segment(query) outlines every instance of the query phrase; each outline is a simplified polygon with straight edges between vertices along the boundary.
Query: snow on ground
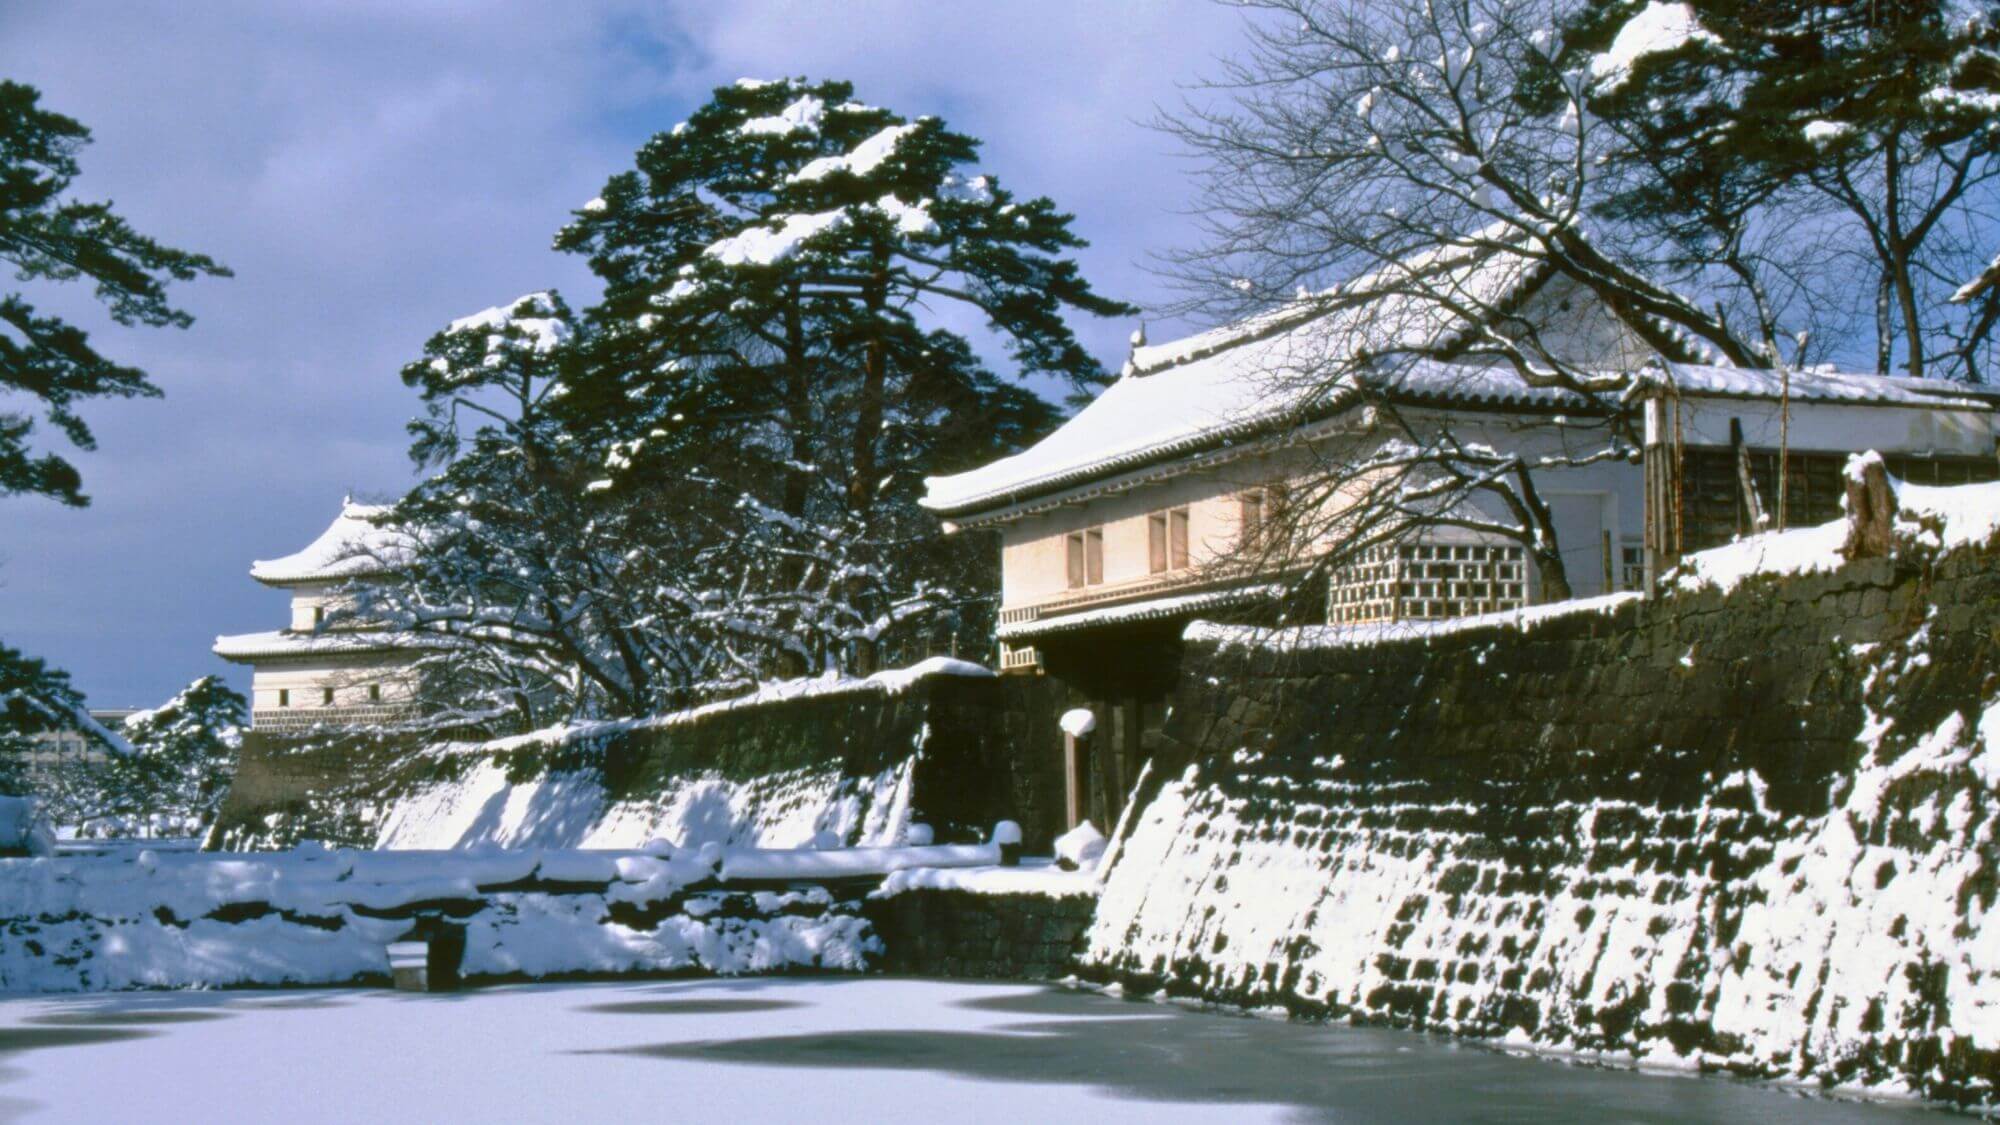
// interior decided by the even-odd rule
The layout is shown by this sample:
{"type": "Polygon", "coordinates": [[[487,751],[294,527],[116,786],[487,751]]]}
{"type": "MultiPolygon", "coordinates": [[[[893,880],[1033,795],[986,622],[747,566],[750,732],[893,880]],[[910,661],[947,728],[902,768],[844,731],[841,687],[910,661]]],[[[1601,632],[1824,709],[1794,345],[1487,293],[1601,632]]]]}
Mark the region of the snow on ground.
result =
{"type": "Polygon", "coordinates": [[[301,1125],[324,1121],[587,1121],[591,1120],[1088,1122],[1425,1121],[1468,1120],[1824,1123],[1936,1119],[1913,1109],[1827,1101],[1715,1079],[1694,1080],[1566,1066],[1389,1031],[1241,1019],[1042,986],[905,979],[794,978],[512,986],[444,996],[349,990],[0,998],[0,1118],[59,1121],[211,1120],[280,1121],[301,1125]]]}
{"type": "MultiPolygon", "coordinates": [[[[359,852],[309,847],[283,853],[160,853],[149,850],[108,855],[0,861],[0,990],[87,991],[156,987],[337,983],[387,971],[386,945],[410,931],[411,919],[379,916],[424,902],[455,901],[481,904],[462,920],[467,930],[466,973],[487,975],[696,970],[725,974],[807,967],[859,971],[878,944],[863,919],[837,910],[824,890],[736,892],[713,881],[733,861],[754,872],[767,854],[653,846],[639,852],[485,848],[451,852],[359,852]],[[656,907],[672,911],[648,923],[615,911],[656,907]],[[568,885],[568,891],[520,887],[524,883],[568,885]]],[[[885,871],[902,857],[895,853],[847,862],[843,874],[885,871]]],[[[918,849],[930,863],[991,861],[984,858],[927,854],[951,849],[918,849]]]]}
{"type": "MultiPolygon", "coordinates": [[[[858,972],[881,947],[866,922],[819,884],[946,868],[967,868],[966,888],[1005,886],[1003,893],[1090,893],[1093,876],[1047,870],[1026,874],[998,867],[1008,824],[1001,823],[994,844],[858,848],[679,848],[657,840],[636,851],[481,847],[448,851],[334,851],[312,844],[288,852],[210,853],[129,848],[41,859],[0,860],[0,991],[99,991],[131,988],[343,983],[387,970],[386,945],[409,933],[417,906],[435,914],[438,903],[463,904],[450,913],[467,927],[466,974],[491,976],[680,971],[738,974],[801,968],[858,972]]],[[[930,871],[936,886],[955,885],[949,872],[930,871]]]]}

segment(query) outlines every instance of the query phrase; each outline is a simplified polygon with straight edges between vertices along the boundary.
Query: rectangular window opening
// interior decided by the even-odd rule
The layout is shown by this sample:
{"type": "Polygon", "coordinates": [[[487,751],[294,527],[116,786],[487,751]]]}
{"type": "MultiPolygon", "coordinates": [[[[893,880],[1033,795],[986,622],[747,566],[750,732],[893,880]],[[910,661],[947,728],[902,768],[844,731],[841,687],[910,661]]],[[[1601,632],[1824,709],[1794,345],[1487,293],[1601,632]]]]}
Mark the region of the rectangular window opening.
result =
{"type": "Polygon", "coordinates": [[[322,705],[331,706],[334,702],[334,688],[322,688],[322,705]]]}
{"type": "Polygon", "coordinates": [[[1093,585],[1102,584],[1104,580],[1103,530],[1099,529],[1092,529],[1084,532],[1085,578],[1085,585],[1093,585]]]}
{"type": "Polygon", "coordinates": [[[1263,493],[1258,490],[1244,494],[1241,498],[1241,546],[1248,550],[1261,550],[1264,545],[1265,533],[1265,502],[1263,493]]]}
{"type": "Polygon", "coordinates": [[[289,689],[278,689],[278,707],[290,707],[290,694],[289,689]]]}

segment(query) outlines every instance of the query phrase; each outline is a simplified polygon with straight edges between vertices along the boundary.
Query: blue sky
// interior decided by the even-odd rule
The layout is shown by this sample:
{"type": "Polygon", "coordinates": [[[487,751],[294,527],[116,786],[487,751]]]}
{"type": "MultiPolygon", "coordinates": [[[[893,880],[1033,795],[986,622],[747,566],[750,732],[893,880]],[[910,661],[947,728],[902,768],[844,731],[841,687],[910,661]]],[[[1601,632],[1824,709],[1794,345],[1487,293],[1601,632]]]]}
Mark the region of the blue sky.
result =
{"type": "MultiPolygon", "coordinates": [[[[1103,291],[1146,305],[1167,297],[1146,256],[1191,239],[1185,166],[1170,142],[1140,123],[1239,41],[1236,14],[1209,2],[576,4],[335,0],[281,3],[13,3],[0,8],[0,74],[41,87],[46,106],[82,119],[95,133],[78,186],[83,197],[110,199],[146,233],[223,259],[238,276],[182,287],[178,300],[198,318],[191,331],[117,329],[75,292],[43,303],[75,314],[112,356],[150,370],[167,398],[88,407],[102,449],[76,458],[96,503],[80,512],[28,497],[0,501],[0,638],[68,669],[96,706],[150,705],[207,671],[249,678],[208,653],[215,634],[279,627],[285,598],[247,578],[248,563],[299,548],[331,519],[343,495],[394,496],[410,483],[402,426],[415,406],[396,372],[447,319],[553,285],[580,305],[594,294],[586,269],[548,249],[552,233],[652,133],[672,126],[717,86],[741,76],[848,77],[863,99],[911,114],[934,113],[986,142],[983,166],[1020,192],[1048,194],[1075,214],[1087,273],[1103,291]]],[[[1079,325],[1106,364],[1122,362],[1129,322],[1079,325]]]]}

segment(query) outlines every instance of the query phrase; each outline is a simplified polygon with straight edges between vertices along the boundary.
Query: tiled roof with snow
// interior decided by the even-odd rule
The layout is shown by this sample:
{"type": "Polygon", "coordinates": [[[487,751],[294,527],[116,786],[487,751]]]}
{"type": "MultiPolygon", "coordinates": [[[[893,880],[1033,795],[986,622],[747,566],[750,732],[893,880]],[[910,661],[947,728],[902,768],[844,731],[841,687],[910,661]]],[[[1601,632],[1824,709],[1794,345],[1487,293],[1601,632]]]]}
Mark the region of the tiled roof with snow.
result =
{"type": "MultiPolygon", "coordinates": [[[[1047,437],[1025,451],[964,473],[928,479],[924,506],[944,516],[963,516],[995,509],[1125,471],[1186,456],[1329,415],[1368,391],[1404,400],[1465,407],[1568,410],[1584,404],[1572,393],[1527,383],[1509,366],[1429,360],[1347,370],[1331,381],[1312,377],[1315,371],[1336,371],[1354,355],[1448,350],[1465,323],[1449,315],[1435,297],[1370,293],[1413,268],[1406,263],[1340,288],[1240,322],[1167,343],[1136,348],[1122,378],[1047,437]]],[[[1793,371],[1788,392],[1792,401],[1990,409],[1997,399],[1959,383],[1821,371],[1793,371]]],[[[1521,256],[1494,252],[1430,275],[1423,287],[1432,294],[1456,287],[1467,307],[1504,308],[1540,283],[1536,269],[1521,256]]],[[[1672,363],[1644,376],[1688,396],[1776,399],[1787,393],[1780,372],[1672,363]]]]}
{"type": "Polygon", "coordinates": [[[1713,397],[1776,400],[1788,394],[1792,400],[1817,403],[1989,410],[2000,407],[2000,391],[1941,379],[1924,379],[1816,369],[1790,371],[1788,392],[1785,373],[1775,369],[1754,369],[1674,363],[1659,365],[1657,372],[1648,372],[1642,378],[1671,388],[1682,397],[1713,397]]]}
{"type": "Polygon", "coordinates": [[[276,585],[338,580],[382,573],[407,547],[407,539],[375,524],[390,508],[345,501],[338,517],[314,541],[298,552],[273,560],[253,561],[250,573],[258,581],[276,585]]]}
{"type": "Polygon", "coordinates": [[[312,633],[277,630],[254,633],[217,636],[212,651],[220,658],[239,662],[264,658],[340,656],[398,652],[420,646],[426,639],[375,630],[359,630],[312,633]]]}
{"type": "Polygon", "coordinates": [[[1253,605],[1277,598],[1285,589],[1280,584],[1261,584],[1151,599],[999,626],[995,634],[1002,640],[1017,642],[1097,626],[1155,621],[1197,613],[1253,605]]]}
{"type": "Polygon", "coordinates": [[[1541,274],[1532,260],[1507,252],[1460,249],[1454,258],[1435,253],[1385,267],[1366,277],[1245,320],[1161,345],[1137,347],[1121,378],[1054,433],[1026,451],[965,473],[928,479],[924,505],[943,514],[960,513],[1204,448],[1262,431],[1333,397],[1310,373],[1354,355],[1446,347],[1466,324],[1433,295],[1451,293],[1469,307],[1503,307],[1540,282],[1541,274]],[[1397,291],[1409,277],[1421,275],[1423,296],[1397,291]]]}

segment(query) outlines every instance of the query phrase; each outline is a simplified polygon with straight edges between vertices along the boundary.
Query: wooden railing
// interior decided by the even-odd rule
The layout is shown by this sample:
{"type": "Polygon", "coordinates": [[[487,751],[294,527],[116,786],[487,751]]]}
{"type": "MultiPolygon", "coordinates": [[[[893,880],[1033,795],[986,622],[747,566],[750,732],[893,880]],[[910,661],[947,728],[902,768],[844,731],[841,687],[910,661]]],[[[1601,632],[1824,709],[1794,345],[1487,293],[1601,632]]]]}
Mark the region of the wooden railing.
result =
{"type": "Polygon", "coordinates": [[[1024,671],[1040,668],[1041,662],[1039,650],[1033,646],[1015,647],[1007,645],[1003,642],[1000,646],[1002,671],[1024,671]]]}

